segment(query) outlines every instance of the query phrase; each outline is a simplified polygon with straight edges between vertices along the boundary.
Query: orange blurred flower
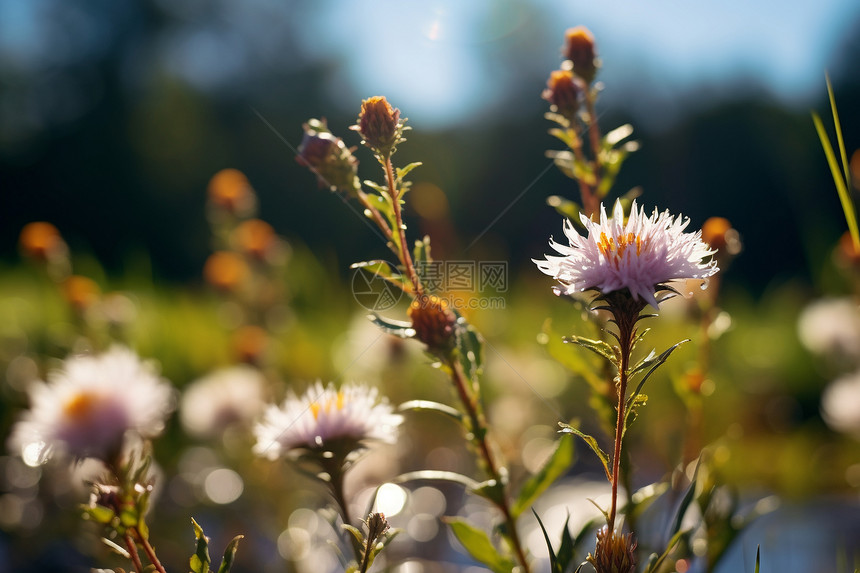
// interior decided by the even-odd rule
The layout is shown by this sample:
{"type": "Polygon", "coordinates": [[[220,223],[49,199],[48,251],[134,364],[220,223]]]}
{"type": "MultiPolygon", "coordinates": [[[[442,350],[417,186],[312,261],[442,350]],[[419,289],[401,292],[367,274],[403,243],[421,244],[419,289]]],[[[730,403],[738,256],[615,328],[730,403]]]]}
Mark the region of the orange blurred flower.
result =
{"type": "Polygon", "coordinates": [[[253,209],[255,202],[255,196],[252,188],[247,178],[241,171],[231,168],[226,168],[216,173],[211,179],[208,186],[208,195],[211,203],[231,213],[236,214],[246,213],[253,209]]]}
{"type": "Polygon", "coordinates": [[[85,310],[93,305],[99,298],[101,291],[97,284],[90,278],[78,275],[73,275],[67,278],[62,286],[62,292],[67,301],[71,306],[80,311],[85,310]]]}
{"type": "Polygon", "coordinates": [[[236,330],[232,337],[232,347],[236,357],[241,362],[253,364],[259,362],[265,353],[269,342],[269,335],[263,328],[253,325],[244,325],[236,330]]]}
{"type": "Polygon", "coordinates": [[[595,41],[593,34],[584,26],[579,26],[566,30],[565,43],[563,47],[563,59],[570,61],[573,67],[573,72],[587,83],[591,83],[596,75],[600,63],[596,56],[595,41]]]}
{"type": "Polygon", "coordinates": [[[236,289],[248,275],[248,269],[244,260],[237,254],[227,251],[220,251],[212,254],[207,260],[204,266],[203,273],[206,280],[215,287],[227,291],[236,289]]]}
{"type": "Polygon", "coordinates": [[[251,219],[241,223],[234,231],[234,236],[236,243],[240,250],[257,259],[265,259],[272,248],[277,242],[277,236],[271,226],[264,221],[257,219],[251,219]]]}
{"type": "Polygon", "coordinates": [[[26,255],[37,260],[44,261],[52,260],[67,252],[67,247],[57,228],[49,222],[33,222],[25,225],[20,234],[19,243],[22,250],[26,255]]]}

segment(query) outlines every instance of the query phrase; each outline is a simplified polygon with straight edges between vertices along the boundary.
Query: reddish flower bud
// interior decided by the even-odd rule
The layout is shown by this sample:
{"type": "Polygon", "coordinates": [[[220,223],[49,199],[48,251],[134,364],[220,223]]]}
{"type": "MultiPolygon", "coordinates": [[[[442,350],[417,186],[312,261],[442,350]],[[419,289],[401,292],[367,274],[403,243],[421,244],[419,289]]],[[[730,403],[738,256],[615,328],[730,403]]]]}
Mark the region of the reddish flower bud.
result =
{"type": "Polygon", "coordinates": [[[234,215],[244,215],[250,213],[256,206],[256,196],[247,178],[241,171],[231,168],[219,170],[211,179],[208,186],[208,196],[211,204],[234,215]]]}
{"type": "Polygon", "coordinates": [[[733,228],[728,220],[722,217],[710,217],[704,224],[702,228],[702,240],[712,248],[718,250],[720,258],[729,255],[734,256],[740,252],[742,247],[740,237],[737,231],[733,228]]]}
{"type": "Polygon", "coordinates": [[[635,549],[637,545],[631,533],[623,534],[618,534],[613,531],[611,533],[605,526],[597,532],[597,541],[595,553],[587,555],[587,561],[593,565],[597,573],[635,573],[636,569],[635,549]]]}
{"type": "Polygon", "coordinates": [[[84,311],[98,301],[101,291],[97,284],[91,279],[87,277],[76,275],[72,275],[62,284],[62,292],[68,303],[78,311],[84,311]]]}
{"type": "Polygon", "coordinates": [[[20,246],[25,255],[42,262],[50,261],[66,254],[68,249],[59,232],[55,226],[46,222],[33,222],[28,224],[22,229],[19,239],[20,246]]]}
{"type": "Polygon", "coordinates": [[[234,236],[236,244],[241,251],[254,258],[264,260],[277,241],[277,236],[271,226],[264,221],[257,219],[251,219],[241,223],[234,231],[234,236]]]}
{"type": "Polygon", "coordinates": [[[596,55],[594,35],[584,26],[579,26],[566,30],[563,49],[563,58],[571,62],[575,74],[589,84],[593,81],[600,64],[596,55]]]}
{"type": "Polygon", "coordinates": [[[407,312],[409,317],[412,321],[412,327],[416,332],[415,337],[427,345],[429,349],[434,350],[450,349],[454,342],[454,329],[456,322],[456,317],[450,309],[444,300],[434,295],[422,295],[415,299],[411,304],[407,312]]]}
{"type": "Polygon", "coordinates": [[[553,110],[569,119],[573,119],[579,108],[581,98],[586,88],[582,80],[574,76],[572,72],[568,70],[557,70],[552,72],[548,81],[547,86],[542,95],[543,98],[552,104],[553,110]]]}
{"type": "Polygon", "coordinates": [[[297,158],[299,163],[308,167],[317,175],[320,185],[333,190],[338,190],[348,193],[355,193],[360,186],[357,176],[357,168],[358,162],[340,138],[335,137],[328,129],[324,120],[311,120],[304,126],[304,133],[297,158]]]}
{"type": "Polygon", "coordinates": [[[248,274],[248,269],[246,264],[239,255],[228,251],[220,251],[212,254],[207,260],[204,266],[203,273],[206,280],[215,287],[227,291],[235,290],[242,282],[248,274]]]}
{"type": "Polygon", "coordinates": [[[400,142],[403,129],[403,125],[400,121],[400,110],[392,107],[384,96],[374,96],[362,102],[357,124],[351,128],[359,132],[363,139],[363,143],[384,157],[390,156],[394,151],[396,144],[400,142]]]}
{"type": "Polygon", "coordinates": [[[265,330],[258,326],[252,325],[244,325],[236,330],[233,335],[231,340],[234,353],[238,360],[244,363],[255,364],[259,363],[267,350],[269,343],[269,336],[265,330]]]}

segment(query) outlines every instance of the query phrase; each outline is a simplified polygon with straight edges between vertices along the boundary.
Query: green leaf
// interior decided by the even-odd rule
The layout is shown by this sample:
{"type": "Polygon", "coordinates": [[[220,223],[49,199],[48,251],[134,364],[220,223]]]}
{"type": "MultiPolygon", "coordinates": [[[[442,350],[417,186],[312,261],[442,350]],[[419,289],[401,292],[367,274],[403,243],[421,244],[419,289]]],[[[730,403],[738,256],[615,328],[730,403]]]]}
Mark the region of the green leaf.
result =
{"type": "Polygon", "coordinates": [[[654,573],[658,571],[660,566],[678,543],[680,541],[692,532],[688,530],[678,531],[670,540],[662,554],[658,556],[656,554],[652,554],[649,559],[649,563],[645,573],[654,573]]]}
{"type": "Polygon", "coordinates": [[[396,176],[398,181],[402,181],[406,175],[408,175],[411,171],[417,167],[421,166],[423,164],[420,162],[413,162],[401,168],[396,168],[396,176]]]}
{"type": "Polygon", "coordinates": [[[460,411],[450,406],[436,402],[424,400],[413,400],[403,403],[397,408],[398,412],[411,411],[432,411],[440,413],[449,417],[455,420],[459,423],[463,422],[464,416],[460,411]]]}
{"type": "Polygon", "coordinates": [[[603,465],[607,478],[611,480],[611,474],[609,466],[609,459],[607,454],[602,450],[594,437],[584,433],[575,427],[561,422],[558,423],[561,428],[560,432],[565,433],[572,433],[582,438],[585,442],[592,450],[596,454],[603,465]]]}
{"type": "Polygon", "coordinates": [[[860,250],[860,231],[858,231],[858,227],[855,208],[847,187],[847,183],[840,171],[833,149],[821,120],[817,113],[813,112],[812,115],[814,124],[827,160],[837,191],[846,220],[854,245],[855,249],[860,250]]]}
{"type": "Polygon", "coordinates": [[[574,555],[574,542],[569,532],[569,526],[570,514],[568,514],[562,529],[562,533],[561,542],[558,554],[554,552],[550,539],[545,527],[537,513],[532,508],[532,512],[538,522],[546,543],[550,559],[550,569],[551,573],[564,573],[572,562],[574,555]]]}
{"type": "Polygon", "coordinates": [[[580,216],[581,210],[580,204],[557,195],[554,195],[547,197],[546,202],[548,206],[552,207],[560,214],[568,219],[577,226],[581,226],[580,216]]]}
{"type": "Polygon", "coordinates": [[[483,357],[483,344],[480,335],[477,330],[455,311],[457,315],[456,340],[456,348],[459,359],[464,371],[469,379],[473,384],[477,384],[478,376],[482,373],[483,357]]]}
{"type": "Polygon", "coordinates": [[[633,128],[631,124],[624,124],[612,130],[605,135],[603,139],[604,147],[606,149],[610,149],[626,138],[632,135],[633,131],[633,128]]]}
{"type": "Polygon", "coordinates": [[[536,511],[532,507],[532,512],[536,519],[543,534],[550,559],[550,568],[552,573],[562,573],[562,571],[558,565],[557,557],[554,551],[548,534],[544,525],[536,511]]]}
{"type": "Polygon", "coordinates": [[[650,368],[639,383],[634,391],[627,400],[625,418],[625,427],[626,425],[626,419],[635,403],[637,398],[641,392],[645,383],[651,375],[655,372],[658,367],[664,363],[675,349],[689,341],[689,339],[685,339],[672,346],[658,356],[646,358],[644,366],[642,362],[633,369],[637,371],[650,367],[650,368]]]}
{"type": "Polygon", "coordinates": [[[555,449],[542,468],[527,480],[520,490],[519,494],[511,508],[512,517],[516,519],[527,508],[556,480],[560,477],[573,465],[575,457],[575,442],[572,436],[562,434],[555,449]]]}
{"type": "Polygon", "coordinates": [[[505,502],[505,489],[503,483],[494,479],[490,479],[478,484],[478,486],[470,489],[471,492],[492,502],[496,505],[501,507],[505,502]]]}
{"type": "Polygon", "coordinates": [[[224,553],[221,564],[218,569],[218,573],[229,573],[230,570],[233,564],[238,547],[239,541],[245,537],[239,534],[238,536],[234,537],[228,545],[224,553]]]}
{"type": "Polygon", "coordinates": [[[86,516],[96,522],[105,525],[109,523],[114,519],[115,515],[114,511],[107,507],[99,505],[95,505],[91,506],[85,506],[82,508],[86,516]]]}
{"type": "Polygon", "coordinates": [[[442,517],[443,521],[447,523],[458,540],[474,559],[488,567],[494,573],[510,573],[517,565],[508,558],[501,555],[500,551],[491,542],[486,533],[470,524],[462,518],[452,517],[442,517]]]}
{"type": "Polygon", "coordinates": [[[616,348],[612,346],[604,341],[591,339],[574,335],[562,338],[563,342],[570,344],[575,344],[587,349],[606,359],[618,368],[618,356],[616,348]]]}
{"type": "Polygon", "coordinates": [[[760,569],[760,545],[757,545],[757,547],[755,565],[754,573],[759,573],[760,569]]]}
{"type": "Polygon", "coordinates": [[[350,269],[359,269],[370,274],[374,277],[380,277],[407,292],[411,292],[412,285],[408,278],[391,267],[389,263],[383,260],[372,260],[368,261],[357,262],[350,265],[350,269]]]}
{"type": "Polygon", "coordinates": [[[373,313],[367,317],[382,330],[386,333],[401,338],[411,338],[415,336],[415,331],[412,327],[411,323],[384,318],[377,314],[373,313]]]}
{"type": "Polygon", "coordinates": [[[842,164],[844,173],[845,181],[849,182],[851,178],[845,145],[844,143],[842,130],[831,82],[828,74],[825,74],[827,88],[834,124],[842,164]]]}
{"type": "Polygon", "coordinates": [[[192,518],[192,523],[196,540],[196,550],[189,560],[189,565],[192,573],[209,573],[209,567],[211,562],[208,550],[208,540],[199,524],[192,518]]]}
{"type": "Polygon", "coordinates": [[[364,537],[361,531],[357,528],[349,524],[342,524],[341,527],[352,535],[359,544],[364,545],[364,537]]]}

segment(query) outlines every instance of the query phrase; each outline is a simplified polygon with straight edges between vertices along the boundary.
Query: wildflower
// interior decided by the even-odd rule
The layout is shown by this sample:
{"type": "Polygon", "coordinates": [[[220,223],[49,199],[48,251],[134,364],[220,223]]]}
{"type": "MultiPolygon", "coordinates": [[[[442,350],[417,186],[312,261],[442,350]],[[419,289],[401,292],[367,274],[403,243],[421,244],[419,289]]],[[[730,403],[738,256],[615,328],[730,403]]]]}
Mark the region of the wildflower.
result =
{"type": "Polygon", "coordinates": [[[705,221],[702,227],[702,240],[713,249],[719,251],[721,255],[737,255],[741,249],[741,243],[739,234],[732,226],[728,220],[722,217],[711,217],[705,221]]]}
{"type": "Polygon", "coordinates": [[[68,303],[74,308],[80,311],[85,310],[92,306],[99,298],[101,291],[97,284],[91,279],[87,277],[76,275],[72,275],[62,284],[62,291],[68,303]]]}
{"type": "Polygon", "coordinates": [[[798,334],[801,342],[807,349],[816,354],[852,359],[860,358],[860,307],[849,298],[826,298],[814,301],[803,310],[798,320],[798,334]]]}
{"type": "Polygon", "coordinates": [[[10,449],[17,449],[28,464],[37,465],[47,460],[53,450],[57,448],[78,459],[93,457],[110,464],[116,462],[127,432],[132,432],[144,438],[154,437],[163,430],[165,418],[172,409],[171,387],[132,351],[123,347],[116,346],[100,356],[78,356],[67,359],[62,369],[52,374],[49,383],[38,382],[29,389],[31,408],[15,426],[10,441],[10,449]]]}
{"type": "Polygon", "coordinates": [[[860,372],[855,372],[841,377],[829,384],[823,392],[821,400],[821,408],[823,417],[829,426],[839,432],[851,435],[860,438],[860,372]]]}
{"type": "Polygon", "coordinates": [[[326,388],[318,381],[300,397],[291,392],[281,407],[269,406],[255,429],[257,442],[254,448],[256,454],[272,459],[293,454],[298,450],[307,450],[323,452],[335,449],[344,455],[357,450],[366,442],[394,443],[396,430],[402,421],[402,416],[393,413],[393,409],[384,398],[380,400],[377,390],[363,385],[348,385],[338,390],[330,383],[326,388]]]}
{"type": "Polygon", "coordinates": [[[248,275],[248,269],[246,264],[239,255],[228,251],[220,251],[212,254],[207,260],[204,266],[203,273],[207,281],[213,286],[221,290],[230,291],[236,289],[248,275]]]}
{"type": "Polygon", "coordinates": [[[569,220],[565,221],[564,232],[570,243],[569,247],[550,240],[550,245],[563,256],[547,256],[546,260],[533,260],[541,271],[561,282],[562,288],[556,287],[556,294],[568,295],[596,288],[602,295],[627,289],[634,299],[643,301],[657,308],[658,304],[655,294],[667,281],[690,278],[705,279],[718,271],[715,260],[703,261],[715,253],[701,241],[701,232],[685,233],[684,229],[689,225],[689,219],[675,218],[667,211],[660,213],[655,209],[651,216],[646,216],[643,208],[638,208],[634,200],[629,218],[625,223],[623,209],[620,202],[616,202],[612,219],[607,218],[605,207],[601,205],[600,222],[594,222],[584,215],[580,216],[588,236],[579,235],[569,220]]]}
{"type": "Polygon", "coordinates": [[[263,411],[265,379],[258,369],[245,365],[241,365],[217,370],[195,381],[184,391],[180,406],[180,417],[183,427],[192,435],[198,437],[212,437],[218,435],[231,425],[248,423],[255,418],[263,411]]]}
{"type": "Polygon", "coordinates": [[[258,219],[251,219],[243,222],[237,226],[234,232],[237,245],[242,251],[251,257],[260,260],[264,260],[277,243],[278,238],[270,224],[258,219]]]}
{"type": "Polygon", "coordinates": [[[231,168],[219,170],[211,179],[208,186],[208,193],[209,201],[217,207],[235,215],[243,216],[252,212],[256,206],[256,198],[253,190],[246,176],[241,171],[231,168]]]}
{"type": "Polygon", "coordinates": [[[342,140],[330,133],[324,120],[311,120],[303,126],[304,132],[303,138],[298,150],[297,162],[311,169],[317,176],[321,186],[327,187],[333,191],[338,190],[354,195],[360,187],[360,183],[357,177],[357,168],[358,162],[352,154],[352,150],[345,145],[342,140]]]}
{"type": "Polygon", "coordinates": [[[40,261],[53,261],[68,254],[68,249],[59,232],[55,226],[46,222],[33,222],[25,225],[20,234],[19,241],[21,249],[27,256],[40,261]]]}
{"type": "Polygon", "coordinates": [[[239,361],[251,364],[259,362],[263,357],[269,345],[269,336],[263,328],[255,325],[243,325],[234,332],[231,338],[231,346],[236,357],[239,361]]]}
{"type": "Polygon", "coordinates": [[[395,146],[400,142],[404,124],[400,120],[400,110],[392,107],[384,96],[375,96],[362,101],[361,109],[358,118],[358,123],[350,128],[359,132],[363,139],[363,143],[384,157],[389,157],[394,151],[395,146]]]}
{"type": "Polygon", "coordinates": [[[412,327],[416,332],[415,337],[426,345],[432,350],[443,350],[452,346],[456,318],[449,308],[446,301],[434,295],[423,295],[418,297],[411,303],[407,313],[412,322],[412,327]]]}
{"type": "Polygon", "coordinates": [[[543,98],[552,104],[554,110],[569,120],[574,118],[580,106],[580,101],[585,90],[582,80],[574,76],[572,72],[568,70],[557,70],[552,72],[548,81],[547,86],[542,95],[543,98]]]}
{"type": "Polygon", "coordinates": [[[635,550],[637,545],[631,533],[619,534],[604,527],[597,531],[597,542],[594,555],[589,554],[587,559],[594,567],[597,573],[634,573],[636,569],[635,550]]]}
{"type": "Polygon", "coordinates": [[[565,43],[563,47],[563,58],[570,62],[574,73],[588,84],[592,82],[601,63],[596,55],[594,35],[584,26],[579,26],[566,30],[565,43]]]}

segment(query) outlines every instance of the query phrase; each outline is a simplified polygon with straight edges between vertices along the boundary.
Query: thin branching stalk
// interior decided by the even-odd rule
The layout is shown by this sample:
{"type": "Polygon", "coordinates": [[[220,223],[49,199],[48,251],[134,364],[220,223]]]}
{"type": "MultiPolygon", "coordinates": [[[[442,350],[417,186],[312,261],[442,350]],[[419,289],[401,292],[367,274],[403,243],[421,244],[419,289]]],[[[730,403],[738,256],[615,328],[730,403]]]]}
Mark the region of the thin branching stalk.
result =
{"type": "Polygon", "coordinates": [[[415,270],[406,240],[405,231],[402,219],[402,212],[400,206],[399,190],[396,187],[393,166],[389,157],[384,157],[384,164],[386,179],[392,201],[395,218],[396,230],[398,234],[401,253],[400,254],[401,261],[405,268],[407,275],[412,282],[415,294],[418,296],[423,292],[420,281],[415,270]]]}
{"type": "Polygon", "coordinates": [[[593,174],[595,178],[595,183],[594,188],[599,189],[602,169],[601,146],[601,141],[602,137],[600,131],[595,110],[595,98],[592,90],[587,90],[585,100],[588,119],[588,130],[592,152],[594,159],[594,167],[593,174]]]}
{"type": "Polygon", "coordinates": [[[515,521],[510,509],[504,480],[492,453],[487,438],[487,422],[480,408],[477,396],[469,391],[462,368],[457,360],[449,356],[447,362],[456,391],[469,417],[472,441],[478,450],[485,470],[490,478],[498,483],[502,489],[502,493],[496,505],[503,515],[507,531],[506,535],[516,555],[517,561],[521,564],[524,573],[529,573],[530,569],[523,546],[520,540],[515,521]]]}
{"type": "Polygon", "coordinates": [[[152,566],[160,573],[166,573],[165,569],[160,562],[156,554],[154,549],[147,539],[142,535],[138,527],[134,527],[132,530],[137,538],[137,540],[143,548],[152,566]]]}
{"type": "MultiPolygon", "coordinates": [[[[344,482],[344,473],[341,467],[336,467],[327,468],[329,475],[329,484],[331,488],[332,494],[339,509],[344,524],[348,525],[352,525],[351,517],[349,512],[348,505],[345,495],[344,482]]],[[[360,545],[353,535],[349,534],[348,537],[357,562],[361,562],[362,558],[362,549],[360,545]]]]}
{"type": "Polygon", "coordinates": [[[125,533],[124,539],[130,558],[134,565],[136,573],[143,573],[143,566],[138,553],[136,544],[130,533],[125,533]]]}
{"type": "MultiPolygon", "coordinates": [[[[599,202],[590,186],[586,183],[582,177],[576,178],[579,188],[585,214],[590,218],[594,215],[598,208],[599,202]]],[[[582,165],[587,165],[588,161],[584,153],[582,146],[582,140],[578,129],[573,128],[569,128],[573,135],[573,139],[574,143],[571,147],[575,157],[582,165]]]]}

